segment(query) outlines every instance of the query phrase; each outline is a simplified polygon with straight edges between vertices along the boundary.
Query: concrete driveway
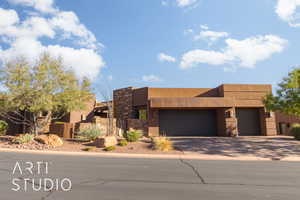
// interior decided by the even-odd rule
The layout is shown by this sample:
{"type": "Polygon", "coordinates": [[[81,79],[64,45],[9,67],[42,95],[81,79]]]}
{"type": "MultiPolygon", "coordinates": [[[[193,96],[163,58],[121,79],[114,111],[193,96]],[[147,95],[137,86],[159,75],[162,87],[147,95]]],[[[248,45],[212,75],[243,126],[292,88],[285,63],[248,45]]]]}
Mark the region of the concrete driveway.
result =
{"type": "Polygon", "coordinates": [[[174,137],[170,139],[174,142],[174,147],[180,150],[187,154],[193,154],[214,155],[231,157],[252,156],[250,157],[268,158],[276,160],[281,159],[285,157],[300,157],[300,141],[293,140],[293,137],[284,136],[266,137],[260,136],[262,137],[238,137],[234,138],[214,137],[174,137]]]}

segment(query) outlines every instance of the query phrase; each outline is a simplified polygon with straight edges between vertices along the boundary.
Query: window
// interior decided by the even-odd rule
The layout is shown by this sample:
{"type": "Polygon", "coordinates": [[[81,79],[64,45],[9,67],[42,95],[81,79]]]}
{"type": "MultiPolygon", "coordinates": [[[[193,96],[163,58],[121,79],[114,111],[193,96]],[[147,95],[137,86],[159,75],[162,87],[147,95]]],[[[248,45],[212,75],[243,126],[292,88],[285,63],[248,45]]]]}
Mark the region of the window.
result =
{"type": "Polygon", "coordinates": [[[139,112],[139,119],[142,120],[147,120],[147,110],[145,109],[140,109],[139,112]]]}

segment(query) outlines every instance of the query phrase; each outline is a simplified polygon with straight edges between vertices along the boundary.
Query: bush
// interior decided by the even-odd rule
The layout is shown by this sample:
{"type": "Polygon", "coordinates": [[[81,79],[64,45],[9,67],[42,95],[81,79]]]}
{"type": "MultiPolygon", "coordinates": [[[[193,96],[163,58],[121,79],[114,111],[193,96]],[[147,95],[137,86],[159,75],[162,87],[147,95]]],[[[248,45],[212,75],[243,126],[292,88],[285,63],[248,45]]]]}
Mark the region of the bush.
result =
{"type": "Polygon", "coordinates": [[[162,151],[166,152],[174,149],[173,147],[173,143],[168,138],[164,137],[156,137],[152,138],[153,149],[154,148],[156,150],[162,151]]]}
{"type": "Polygon", "coordinates": [[[291,134],[293,135],[296,140],[300,140],[300,124],[293,124],[291,130],[291,134]]]}
{"type": "Polygon", "coordinates": [[[7,122],[6,122],[2,120],[0,120],[0,136],[2,136],[6,135],[6,132],[8,128],[8,126],[7,122]]]}
{"type": "Polygon", "coordinates": [[[23,134],[19,136],[18,136],[13,139],[13,143],[20,144],[25,144],[30,142],[34,140],[34,135],[32,134],[23,134]]]}
{"type": "Polygon", "coordinates": [[[125,137],[128,142],[135,142],[139,140],[142,136],[143,134],[141,130],[130,130],[126,132],[125,137]]]}
{"type": "Polygon", "coordinates": [[[119,141],[119,145],[122,146],[127,146],[128,145],[128,141],[126,139],[122,139],[119,141]]]}
{"type": "Polygon", "coordinates": [[[114,146],[110,146],[103,149],[106,151],[112,151],[116,149],[116,147],[114,146]]]}
{"type": "Polygon", "coordinates": [[[95,125],[92,125],[79,131],[79,137],[82,138],[86,139],[90,141],[92,141],[96,139],[98,137],[104,134],[101,130],[100,127],[94,124],[95,125]]]}

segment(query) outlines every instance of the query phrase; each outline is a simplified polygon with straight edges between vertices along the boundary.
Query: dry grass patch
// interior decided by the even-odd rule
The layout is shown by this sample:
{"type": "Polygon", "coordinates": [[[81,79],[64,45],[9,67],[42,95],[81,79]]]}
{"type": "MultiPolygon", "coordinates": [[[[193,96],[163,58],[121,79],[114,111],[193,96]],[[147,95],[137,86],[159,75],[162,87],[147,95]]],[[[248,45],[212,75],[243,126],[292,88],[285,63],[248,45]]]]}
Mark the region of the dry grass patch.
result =
{"type": "Polygon", "coordinates": [[[92,147],[88,147],[81,149],[84,151],[88,151],[86,152],[92,151],[96,149],[97,148],[93,146],[92,147]]]}
{"type": "Polygon", "coordinates": [[[119,142],[119,146],[127,146],[128,145],[128,141],[125,139],[121,139],[119,142]]]}
{"type": "Polygon", "coordinates": [[[169,151],[174,150],[173,143],[174,142],[170,141],[167,137],[156,137],[152,138],[152,143],[154,150],[164,151],[165,152],[169,151]]]}
{"type": "Polygon", "coordinates": [[[105,148],[104,147],[104,151],[112,151],[116,150],[116,147],[114,146],[110,146],[105,148]]]}

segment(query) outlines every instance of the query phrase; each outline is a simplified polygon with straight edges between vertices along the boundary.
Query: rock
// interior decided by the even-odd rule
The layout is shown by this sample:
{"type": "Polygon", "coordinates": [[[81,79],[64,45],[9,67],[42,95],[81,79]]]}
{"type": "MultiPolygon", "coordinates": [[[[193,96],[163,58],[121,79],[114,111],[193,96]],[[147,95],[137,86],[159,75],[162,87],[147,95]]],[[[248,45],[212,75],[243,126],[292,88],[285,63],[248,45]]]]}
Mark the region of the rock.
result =
{"type": "Polygon", "coordinates": [[[50,134],[49,137],[50,144],[48,144],[54,147],[62,146],[63,145],[63,141],[59,136],[52,134],[50,134]]]}
{"type": "Polygon", "coordinates": [[[48,135],[40,135],[35,137],[35,140],[40,143],[48,145],[54,147],[58,147],[63,145],[63,141],[62,140],[59,136],[52,134],[48,135]]]}
{"type": "Polygon", "coordinates": [[[96,138],[95,142],[95,146],[101,148],[103,148],[117,145],[118,143],[117,138],[114,136],[107,136],[105,137],[100,137],[96,138]]]}

